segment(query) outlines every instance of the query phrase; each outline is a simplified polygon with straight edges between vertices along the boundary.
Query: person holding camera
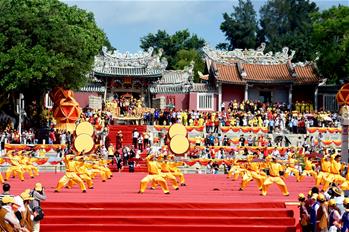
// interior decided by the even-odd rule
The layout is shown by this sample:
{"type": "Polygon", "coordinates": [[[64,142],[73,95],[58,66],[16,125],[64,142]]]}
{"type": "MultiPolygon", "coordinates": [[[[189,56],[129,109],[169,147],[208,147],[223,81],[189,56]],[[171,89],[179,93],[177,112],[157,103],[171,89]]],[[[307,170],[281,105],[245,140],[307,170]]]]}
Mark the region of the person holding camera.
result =
{"type": "Polygon", "coordinates": [[[41,183],[36,183],[34,188],[31,192],[31,196],[34,198],[31,202],[31,209],[33,210],[34,216],[33,228],[33,232],[39,232],[40,230],[40,221],[43,219],[44,215],[44,214],[40,205],[41,201],[45,201],[46,199],[46,195],[43,187],[41,183]]]}

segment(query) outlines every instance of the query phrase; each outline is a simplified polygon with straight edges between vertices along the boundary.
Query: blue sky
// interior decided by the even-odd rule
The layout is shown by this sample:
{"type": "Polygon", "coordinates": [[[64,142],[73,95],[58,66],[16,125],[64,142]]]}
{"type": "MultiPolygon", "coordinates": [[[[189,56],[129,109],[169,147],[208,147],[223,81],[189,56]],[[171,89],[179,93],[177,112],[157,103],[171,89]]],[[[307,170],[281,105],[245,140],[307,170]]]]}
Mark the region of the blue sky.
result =
{"type": "MultiPolygon", "coordinates": [[[[224,35],[219,28],[222,21],[222,14],[225,12],[231,12],[233,4],[237,4],[238,0],[175,0],[150,1],[144,0],[106,0],[102,1],[96,0],[82,0],[78,1],[68,0],[64,0],[70,5],[76,5],[80,8],[93,12],[97,23],[106,33],[112,45],[117,49],[122,52],[128,51],[133,52],[139,52],[140,38],[150,33],[156,33],[158,29],[165,30],[171,34],[179,30],[188,28],[191,33],[194,33],[203,38],[213,47],[220,42],[224,42],[224,35]]],[[[321,10],[326,9],[334,5],[342,4],[343,5],[349,5],[349,0],[314,0],[321,10]]],[[[258,13],[259,8],[267,2],[267,0],[252,0],[255,9],[258,13]]]]}

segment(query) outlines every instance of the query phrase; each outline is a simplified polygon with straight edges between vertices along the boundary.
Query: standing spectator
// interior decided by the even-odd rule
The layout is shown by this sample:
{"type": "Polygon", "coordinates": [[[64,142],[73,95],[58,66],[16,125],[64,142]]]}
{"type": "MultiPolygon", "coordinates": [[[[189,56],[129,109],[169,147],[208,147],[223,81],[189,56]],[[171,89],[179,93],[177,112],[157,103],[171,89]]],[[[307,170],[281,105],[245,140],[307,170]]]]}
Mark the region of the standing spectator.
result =
{"type": "Polygon", "coordinates": [[[241,135],[239,140],[240,146],[245,146],[245,140],[244,135],[241,135]]]}
{"type": "Polygon", "coordinates": [[[123,136],[122,131],[119,131],[116,137],[116,148],[117,150],[121,148],[122,148],[123,136]]]}
{"type": "Polygon", "coordinates": [[[139,133],[137,129],[138,128],[135,128],[132,134],[133,141],[132,139],[133,143],[133,146],[137,147],[138,137],[139,137],[139,133]]]}
{"type": "Polygon", "coordinates": [[[5,225],[11,225],[4,231],[15,231],[24,232],[28,232],[30,231],[25,228],[22,228],[18,219],[15,214],[14,210],[13,210],[15,203],[14,198],[10,196],[4,196],[2,199],[2,207],[1,211],[5,210],[3,220],[5,221],[5,225]]]}
{"type": "Polygon", "coordinates": [[[31,207],[34,213],[34,215],[33,232],[39,232],[40,230],[40,221],[42,218],[40,220],[37,218],[40,214],[39,210],[40,212],[41,207],[40,205],[41,201],[45,201],[46,199],[46,195],[43,187],[41,183],[36,183],[34,188],[31,192],[31,194],[34,199],[31,203],[31,207]]]}
{"type": "Polygon", "coordinates": [[[145,131],[147,132],[144,132],[143,148],[144,149],[146,149],[147,145],[150,144],[150,139],[149,141],[150,135],[149,137],[149,132],[145,131]]]}
{"type": "Polygon", "coordinates": [[[139,134],[139,136],[137,140],[138,140],[138,149],[142,151],[143,151],[143,138],[142,134],[139,134]]]}
{"type": "Polygon", "coordinates": [[[10,194],[10,189],[11,187],[9,183],[4,183],[2,189],[3,187],[3,192],[0,196],[0,202],[1,200],[4,196],[9,196],[13,197],[14,196],[10,194]]]}
{"type": "Polygon", "coordinates": [[[55,133],[53,129],[52,128],[49,134],[49,144],[54,144],[56,140],[56,138],[55,133]]]}

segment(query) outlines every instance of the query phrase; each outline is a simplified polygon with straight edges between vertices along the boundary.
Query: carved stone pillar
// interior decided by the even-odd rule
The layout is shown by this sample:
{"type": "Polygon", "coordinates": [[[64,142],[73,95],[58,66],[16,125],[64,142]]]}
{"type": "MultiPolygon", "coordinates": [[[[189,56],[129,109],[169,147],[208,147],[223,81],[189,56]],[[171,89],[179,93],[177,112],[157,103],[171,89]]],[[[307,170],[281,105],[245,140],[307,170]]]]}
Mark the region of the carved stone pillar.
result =
{"type": "Polygon", "coordinates": [[[244,99],[246,102],[248,99],[248,84],[245,85],[244,99]]]}
{"type": "Polygon", "coordinates": [[[218,85],[218,107],[217,107],[219,112],[220,111],[222,110],[221,104],[222,106],[222,85],[220,82],[218,85]]]}

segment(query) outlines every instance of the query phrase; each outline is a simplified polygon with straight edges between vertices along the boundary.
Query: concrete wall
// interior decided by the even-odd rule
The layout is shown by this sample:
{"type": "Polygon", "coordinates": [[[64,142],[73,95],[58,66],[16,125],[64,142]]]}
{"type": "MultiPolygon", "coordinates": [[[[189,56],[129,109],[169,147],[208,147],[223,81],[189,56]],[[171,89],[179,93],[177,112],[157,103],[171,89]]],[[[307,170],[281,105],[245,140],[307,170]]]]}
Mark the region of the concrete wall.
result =
{"type": "Polygon", "coordinates": [[[235,99],[240,102],[244,100],[244,94],[245,86],[235,85],[226,84],[222,84],[222,102],[224,102],[227,108],[228,106],[230,101],[235,100],[235,99]]]}
{"type": "Polygon", "coordinates": [[[271,93],[271,101],[274,102],[284,102],[288,103],[288,96],[289,90],[288,86],[252,86],[254,87],[249,87],[248,96],[249,99],[252,100],[261,100],[260,93],[262,91],[270,91],[271,93]]]}
{"type": "Polygon", "coordinates": [[[89,96],[98,96],[100,95],[96,92],[74,92],[74,96],[76,100],[79,104],[81,108],[84,108],[89,106],[89,96]]]}
{"type": "MultiPolygon", "coordinates": [[[[156,98],[165,97],[166,100],[169,96],[171,98],[174,97],[175,99],[175,108],[176,110],[187,109],[189,108],[189,94],[185,93],[180,93],[182,94],[156,94],[156,98]]],[[[167,102],[166,103],[167,105],[167,102]]]]}

